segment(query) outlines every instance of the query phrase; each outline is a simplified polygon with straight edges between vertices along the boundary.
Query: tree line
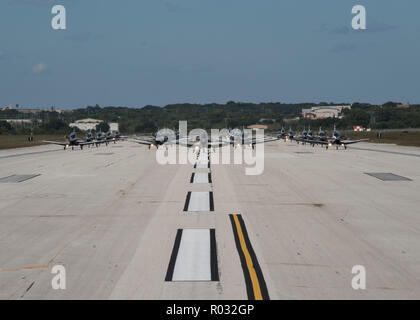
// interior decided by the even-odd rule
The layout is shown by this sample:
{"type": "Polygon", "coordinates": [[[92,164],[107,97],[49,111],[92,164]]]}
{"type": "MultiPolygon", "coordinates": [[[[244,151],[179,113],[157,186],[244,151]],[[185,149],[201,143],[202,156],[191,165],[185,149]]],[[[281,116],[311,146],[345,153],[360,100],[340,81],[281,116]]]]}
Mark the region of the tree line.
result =
{"type": "Polygon", "coordinates": [[[75,109],[71,112],[61,113],[50,111],[43,111],[37,114],[23,114],[16,110],[0,111],[0,130],[0,134],[42,134],[67,133],[71,130],[69,124],[79,119],[92,118],[104,121],[101,127],[111,122],[117,122],[122,133],[129,134],[154,132],[162,128],[177,128],[179,120],[187,120],[189,128],[201,128],[205,129],[218,128],[240,128],[259,123],[267,124],[271,129],[293,126],[294,130],[299,130],[304,127],[331,129],[335,124],[339,130],[351,129],[355,124],[376,129],[405,128],[420,128],[420,106],[417,105],[407,109],[397,107],[400,103],[390,102],[380,105],[375,105],[364,103],[353,103],[351,110],[344,110],[343,118],[314,119],[300,119],[302,109],[315,106],[344,105],[348,103],[301,103],[297,104],[277,103],[249,103],[229,101],[225,104],[191,104],[187,103],[179,104],[172,104],[162,107],[149,105],[142,108],[120,107],[102,107],[98,105],[75,109]],[[40,121],[30,126],[22,125],[12,125],[1,119],[11,118],[16,119],[25,117],[40,121]]]}

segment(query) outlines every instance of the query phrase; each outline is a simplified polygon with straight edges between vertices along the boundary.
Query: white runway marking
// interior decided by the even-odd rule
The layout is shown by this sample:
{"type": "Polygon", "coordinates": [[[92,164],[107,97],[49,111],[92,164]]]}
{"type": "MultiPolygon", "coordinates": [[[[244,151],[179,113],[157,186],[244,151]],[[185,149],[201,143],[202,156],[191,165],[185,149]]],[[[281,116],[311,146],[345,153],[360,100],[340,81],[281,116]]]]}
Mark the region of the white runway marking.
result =
{"type": "Polygon", "coordinates": [[[183,232],[173,274],[172,281],[211,281],[210,247],[210,229],[184,229],[183,232]]]}
{"type": "Polygon", "coordinates": [[[192,176],[191,183],[210,183],[209,176],[210,175],[209,173],[197,172],[198,173],[193,173],[192,176]]]}
{"type": "Polygon", "coordinates": [[[217,254],[215,229],[178,229],[166,276],[164,281],[219,281],[217,254]]]}
{"type": "Polygon", "coordinates": [[[205,212],[214,211],[213,202],[213,196],[212,192],[189,192],[187,196],[186,202],[184,207],[184,211],[199,212],[205,212]]]}
{"type": "Polygon", "coordinates": [[[202,160],[198,160],[195,165],[195,168],[202,169],[209,168],[209,161],[206,159],[202,160]]]}
{"type": "Polygon", "coordinates": [[[200,154],[197,159],[200,161],[204,161],[208,160],[208,154],[200,154]]]}

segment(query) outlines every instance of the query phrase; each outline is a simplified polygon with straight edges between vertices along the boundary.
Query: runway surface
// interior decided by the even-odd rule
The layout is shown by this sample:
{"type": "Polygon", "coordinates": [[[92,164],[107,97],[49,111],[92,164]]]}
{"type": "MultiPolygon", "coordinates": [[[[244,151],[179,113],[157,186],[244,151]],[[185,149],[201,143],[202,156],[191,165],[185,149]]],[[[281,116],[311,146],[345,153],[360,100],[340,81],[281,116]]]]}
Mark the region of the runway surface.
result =
{"type": "Polygon", "coordinates": [[[155,151],[129,142],[71,151],[52,146],[0,151],[0,299],[246,299],[250,298],[295,299],[420,299],[420,293],[420,191],[419,148],[361,143],[348,150],[328,150],[278,141],[265,144],[265,168],[263,174],[256,176],[245,176],[245,165],[207,165],[205,159],[198,165],[158,165],[155,151]],[[50,284],[54,276],[50,271],[54,265],[64,265],[66,273],[66,290],[54,290],[50,284]],[[352,289],[352,267],[360,264],[366,268],[366,290],[352,289]],[[367,173],[389,173],[410,179],[401,181],[383,181],[367,173]]]}

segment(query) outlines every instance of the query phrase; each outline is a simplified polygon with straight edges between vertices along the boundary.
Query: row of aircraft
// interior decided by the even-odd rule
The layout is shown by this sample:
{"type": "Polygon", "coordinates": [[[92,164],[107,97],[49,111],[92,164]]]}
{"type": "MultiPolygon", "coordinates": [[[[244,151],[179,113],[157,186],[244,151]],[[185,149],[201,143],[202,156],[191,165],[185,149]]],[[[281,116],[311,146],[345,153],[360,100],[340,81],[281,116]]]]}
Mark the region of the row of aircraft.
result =
{"type": "Polygon", "coordinates": [[[348,145],[366,141],[370,139],[352,140],[344,139],[334,125],[333,135],[329,138],[325,132],[321,127],[315,136],[309,127],[309,130],[304,129],[300,135],[296,135],[290,127],[288,132],[283,128],[274,136],[254,137],[244,130],[237,129],[229,130],[220,135],[218,141],[209,141],[207,133],[204,131],[192,139],[189,137],[180,137],[179,131],[161,130],[153,135],[145,137],[134,137],[123,136],[117,131],[104,133],[100,131],[94,136],[89,130],[86,134],[85,139],[78,139],[75,130],[70,134],[68,140],[64,142],[54,141],[42,141],[46,143],[60,145],[65,149],[71,147],[73,150],[76,145],[82,149],[85,146],[91,146],[95,145],[97,147],[101,144],[107,144],[121,140],[125,140],[148,146],[149,148],[172,145],[176,144],[188,147],[205,148],[210,148],[221,147],[230,145],[235,147],[244,146],[248,146],[255,148],[256,144],[274,141],[282,139],[285,141],[296,141],[297,143],[308,144],[313,146],[318,145],[328,148],[334,146],[338,149],[343,146],[346,150],[348,145]]]}
{"type": "Polygon", "coordinates": [[[103,133],[100,130],[95,136],[88,130],[84,139],[79,139],[75,131],[71,132],[67,141],[53,141],[43,140],[44,143],[59,145],[64,147],[64,150],[71,147],[73,151],[75,147],[80,147],[82,150],[84,146],[91,146],[95,145],[97,147],[101,144],[106,144],[120,140],[125,140],[148,146],[149,148],[172,145],[176,144],[188,147],[205,147],[209,148],[220,147],[230,145],[235,146],[250,146],[254,148],[256,144],[261,143],[278,140],[278,138],[268,137],[260,138],[250,137],[242,130],[237,129],[233,130],[229,130],[225,135],[221,135],[218,142],[210,141],[206,146],[204,141],[207,141],[208,136],[202,133],[194,139],[186,137],[180,137],[179,132],[160,130],[160,131],[150,136],[144,137],[134,137],[122,136],[118,131],[103,133]]]}
{"type": "Polygon", "coordinates": [[[52,141],[44,140],[43,142],[45,143],[59,145],[64,147],[64,150],[70,147],[74,150],[74,147],[80,147],[82,150],[84,146],[91,146],[95,145],[97,148],[100,144],[104,144],[108,145],[111,142],[117,143],[115,142],[124,138],[121,135],[118,130],[113,132],[109,131],[104,134],[101,130],[96,133],[95,137],[90,130],[86,134],[85,139],[79,139],[75,131],[71,132],[68,138],[68,140],[63,142],[59,141],[52,141]]]}
{"type": "Polygon", "coordinates": [[[189,137],[180,137],[179,132],[174,133],[174,131],[170,132],[160,131],[151,137],[146,137],[140,138],[136,137],[127,139],[129,141],[135,142],[140,144],[147,145],[150,149],[154,147],[158,148],[161,146],[166,146],[176,144],[191,147],[195,146],[200,148],[210,148],[221,147],[230,145],[235,147],[244,146],[248,146],[255,148],[256,144],[279,140],[279,137],[267,137],[259,138],[250,136],[245,130],[235,129],[233,130],[228,130],[224,133],[220,135],[218,141],[209,141],[207,133],[203,132],[199,135],[193,138],[189,137]]]}
{"type": "Polygon", "coordinates": [[[295,135],[292,129],[290,127],[288,133],[283,127],[278,136],[279,139],[283,139],[286,141],[296,141],[299,145],[299,143],[312,145],[313,147],[316,145],[321,145],[327,149],[331,147],[335,146],[337,150],[341,147],[347,148],[348,145],[363,142],[369,141],[369,139],[351,140],[345,139],[334,126],[332,137],[328,137],[325,131],[320,128],[317,135],[314,135],[309,127],[309,130],[304,129],[300,135],[295,135]]]}

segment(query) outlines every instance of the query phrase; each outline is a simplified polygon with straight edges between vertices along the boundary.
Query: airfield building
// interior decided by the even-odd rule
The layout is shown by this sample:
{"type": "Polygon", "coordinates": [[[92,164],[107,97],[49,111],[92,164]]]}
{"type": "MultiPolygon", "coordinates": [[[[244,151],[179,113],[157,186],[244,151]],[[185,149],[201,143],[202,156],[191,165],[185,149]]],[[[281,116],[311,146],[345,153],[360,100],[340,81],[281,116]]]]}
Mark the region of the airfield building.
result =
{"type": "Polygon", "coordinates": [[[307,109],[303,109],[302,112],[302,117],[308,119],[317,119],[336,118],[340,118],[342,115],[344,109],[351,109],[351,105],[343,105],[339,106],[317,106],[307,109]]]}
{"type": "MultiPolygon", "coordinates": [[[[87,118],[88,119],[83,119],[75,121],[75,122],[70,124],[69,126],[72,127],[76,127],[81,130],[83,131],[94,130],[98,124],[99,124],[103,121],[95,119],[87,118]]],[[[115,131],[119,130],[119,126],[118,123],[108,123],[111,131],[115,131]]]]}

